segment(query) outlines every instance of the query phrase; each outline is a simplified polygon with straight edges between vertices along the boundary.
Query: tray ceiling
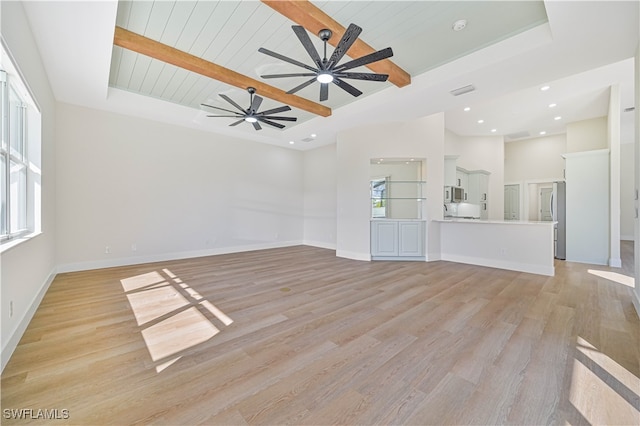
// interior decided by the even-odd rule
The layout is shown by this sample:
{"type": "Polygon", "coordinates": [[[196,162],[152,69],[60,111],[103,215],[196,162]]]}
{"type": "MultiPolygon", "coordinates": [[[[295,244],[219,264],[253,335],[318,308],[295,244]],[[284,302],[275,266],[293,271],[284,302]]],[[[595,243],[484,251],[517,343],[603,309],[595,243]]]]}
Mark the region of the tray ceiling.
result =
{"type": "MultiPolygon", "coordinates": [[[[395,55],[390,59],[413,77],[547,22],[544,3],[540,1],[508,2],[356,1],[318,1],[312,3],[346,28],[352,22],[364,28],[360,38],[376,50],[392,47],[395,55]],[[468,27],[458,32],[452,30],[453,22],[466,18],[468,27]]],[[[131,31],[286,91],[303,82],[305,78],[261,79],[260,74],[298,72],[302,69],[257,52],[261,46],[305,63],[312,61],[290,28],[294,23],[265,4],[257,1],[182,1],[118,1],[116,25],[131,31]]],[[[225,108],[230,106],[217,95],[224,93],[241,105],[248,105],[249,95],[243,90],[114,45],[110,69],[109,86],[200,110],[200,104],[205,103],[225,108]]],[[[328,101],[321,103],[335,110],[391,86],[390,82],[380,83],[355,80],[350,82],[364,93],[358,99],[331,84],[328,101]]],[[[318,103],[319,85],[314,83],[296,94],[318,103]]],[[[295,108],[291,113],[299,118],[297,123],[286,123],[291,127],[314,118],[314,114],[295,108]]],[[[275,108],[283,103],[265,98],[262,109],[275,108]]],[[[322,41],[314,34],[310,34],[318,50],[322,53],[322,41]]],[[[220,121],[220,125],[229,125],[233,119],[211,118],[220,121]]],[[[352,71],[372,72],[363,67],[352,71]]],[[[333,34],[338,40],[342,34],[333,34]]],[[[250,125],[246,131],[253,131],[250,125]]]]}

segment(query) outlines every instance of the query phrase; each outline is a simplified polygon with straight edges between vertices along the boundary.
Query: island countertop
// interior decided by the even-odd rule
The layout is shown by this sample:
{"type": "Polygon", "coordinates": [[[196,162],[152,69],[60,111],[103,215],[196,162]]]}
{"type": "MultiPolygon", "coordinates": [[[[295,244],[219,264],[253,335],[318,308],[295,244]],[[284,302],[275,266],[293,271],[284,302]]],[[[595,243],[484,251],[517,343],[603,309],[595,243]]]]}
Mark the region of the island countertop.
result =
{"type": "Polygon", "coordinates": [[[450,223],[448,222],[457,223],[467,223],[490,224],[502,224],[525,225],[554,225],[558,222],[544,221],[527,221],[505,220],[492,220],[474,219],[464,218],[446,217],[443,219],[433,219],[433,222],[450,223]]]}

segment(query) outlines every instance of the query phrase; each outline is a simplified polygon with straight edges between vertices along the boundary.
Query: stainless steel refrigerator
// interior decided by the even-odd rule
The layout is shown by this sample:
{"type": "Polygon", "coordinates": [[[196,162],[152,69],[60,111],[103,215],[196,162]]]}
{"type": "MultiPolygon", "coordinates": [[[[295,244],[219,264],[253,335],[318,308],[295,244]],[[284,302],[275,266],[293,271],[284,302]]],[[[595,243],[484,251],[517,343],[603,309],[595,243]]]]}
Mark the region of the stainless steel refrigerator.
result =
{"type": "Polygon", "coordinates": [[[566,258],[566,182],[554,182],[551,198],[551,210],[554,222],[556,222],[554,229],[554,252],[555,258],[565,260],[566,258]]]}

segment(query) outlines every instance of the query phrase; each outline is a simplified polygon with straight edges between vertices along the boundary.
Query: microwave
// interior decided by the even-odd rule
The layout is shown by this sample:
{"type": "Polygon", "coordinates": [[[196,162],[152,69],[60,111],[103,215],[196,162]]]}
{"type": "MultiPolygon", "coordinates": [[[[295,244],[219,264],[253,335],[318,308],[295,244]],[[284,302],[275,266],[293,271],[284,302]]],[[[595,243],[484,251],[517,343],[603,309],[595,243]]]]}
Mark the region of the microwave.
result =
{"type": "Polygon", "coordinates": [[[444,198],[445,202],[452,203],[464,202],[464,189],[461,187],[445,187],[444,198]]]}

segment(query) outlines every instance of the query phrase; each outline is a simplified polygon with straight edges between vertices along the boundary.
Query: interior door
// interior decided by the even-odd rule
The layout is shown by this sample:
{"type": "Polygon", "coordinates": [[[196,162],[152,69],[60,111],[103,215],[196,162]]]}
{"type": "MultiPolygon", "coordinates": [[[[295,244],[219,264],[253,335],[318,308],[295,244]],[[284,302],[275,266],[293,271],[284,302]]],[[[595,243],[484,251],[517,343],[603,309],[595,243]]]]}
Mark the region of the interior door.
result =
{"type": "Polygon", "coordinates": [[[504,220],[520,220],[520,208],[519,210],[520,202],[519,185],[516,184],[512,185],[504,185],[504,220]]]}
{"type": "Polygon", "coordinates": [[[553,188],[540,188],[540,198],[539,202],[540,208],[540,221],[552,221],[553,217],[551,209],[551,197],[553,192],[553,188]]]}

